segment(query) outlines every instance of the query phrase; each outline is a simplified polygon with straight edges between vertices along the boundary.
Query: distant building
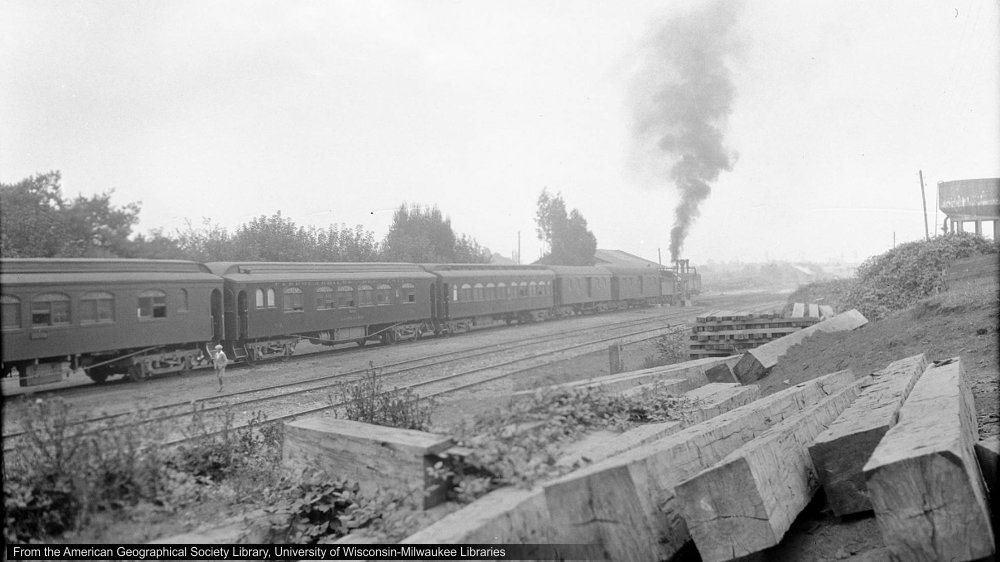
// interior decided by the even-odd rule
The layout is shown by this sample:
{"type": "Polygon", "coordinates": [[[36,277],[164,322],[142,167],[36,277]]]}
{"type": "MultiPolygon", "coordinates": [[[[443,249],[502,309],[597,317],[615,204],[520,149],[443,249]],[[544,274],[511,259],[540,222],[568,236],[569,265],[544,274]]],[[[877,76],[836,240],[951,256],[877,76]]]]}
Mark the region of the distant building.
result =
{"type": "Polygon", "coordinates": [[[958,180],[938,183],[938,207],[946,214],[945,227],[946,232],[974,232],[978,235],[991,237],[996,241],[1000,236],[1000,178],[983,178],[979,179],[958,180]]]}

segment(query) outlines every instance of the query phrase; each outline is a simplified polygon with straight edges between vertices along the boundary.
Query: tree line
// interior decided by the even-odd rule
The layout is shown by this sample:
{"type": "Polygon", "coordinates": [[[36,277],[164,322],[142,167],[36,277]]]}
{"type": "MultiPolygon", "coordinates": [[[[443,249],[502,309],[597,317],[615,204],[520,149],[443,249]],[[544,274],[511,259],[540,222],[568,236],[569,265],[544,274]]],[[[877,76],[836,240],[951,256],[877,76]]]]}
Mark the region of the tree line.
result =
{"type": "MultiPolygon", "coordinates": [[[[15,184],[0,183],[0,256],[7,258],[47,258],[58,257],[183,259],[201,262],[222,261],[373,262],[386,261],[421,263],[490,263],[493,253],[470,236],[454,232],[450,219],[437,208],[402,203],[395,211],[388,234],[381,240],[360,225],[332,224],[324,228],[298,225],[279,211],[269,216],[261,214],[231,232],[205,218],[201,224],[188,223],[171,234],[157,228],[146,234],[133,234],[142,206],[136,201],[119,207],[111,203],[112,191],[89,197],[68,198],[63,194],[60,171],[33,175],[15,184]]],[[[535,217],[539,239],[545,241],[549,249],[542,263],[566,265],[592,265],[597,241],[576,209],[568,214],[560,193],[554,196],[543,190],[535,217]]]]}

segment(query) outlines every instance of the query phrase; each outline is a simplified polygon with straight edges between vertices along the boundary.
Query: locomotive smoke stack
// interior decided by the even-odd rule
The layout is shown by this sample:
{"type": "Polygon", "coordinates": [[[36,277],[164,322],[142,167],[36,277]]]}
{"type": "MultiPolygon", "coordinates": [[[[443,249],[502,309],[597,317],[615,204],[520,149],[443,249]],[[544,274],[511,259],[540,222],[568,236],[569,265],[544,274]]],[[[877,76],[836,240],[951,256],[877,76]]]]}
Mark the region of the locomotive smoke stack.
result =
{"type": "Polygon", "coordinates": [[[633,133],[639,163],[659,176],[668,175],[680,192],[681,198],[675,209],[670,245],[671,260],[676,262],[694,220],[699,214],[699,206],[711,193],[710,183],[715,181],[721,172],[731,170],[737,156],[723,145],[723,131],[736,92],[726,62],[736,54],[738,44],[730,35],[740,4],[717,0],[693,12],[666,21],[655,30],[644,46],[644,53],[633,81],[633,133]]]}

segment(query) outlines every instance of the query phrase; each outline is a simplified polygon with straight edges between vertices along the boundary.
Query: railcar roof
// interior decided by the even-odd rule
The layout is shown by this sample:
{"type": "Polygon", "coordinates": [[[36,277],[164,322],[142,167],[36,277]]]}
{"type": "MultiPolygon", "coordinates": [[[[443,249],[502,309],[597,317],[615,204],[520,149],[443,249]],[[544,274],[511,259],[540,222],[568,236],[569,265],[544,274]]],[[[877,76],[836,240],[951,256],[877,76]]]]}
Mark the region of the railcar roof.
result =
{"type": "Polygon", "coordinates": [[[5,273],[30,274],[41,273],[53,273],[126,272],[181,272],[208,273],[209,269],[200,263],[184,260],[117,259],[67,258],[16,258],[0,260],[0,272],[5,273]]]}
{"type": "Polygon", "coordinates": [[[205,264],[209,270],[218,275],[243,274],[249,275],[266,274],[323,273],[382,272],[422,272],[423,270],[417,265],[405,263],[371,262],[222,262],[212,262],[205,264]]]}
{"type": "Polygon", "coordinates": [[[533,269],[529,270],[505,269],[498,268],[483,270],[479,269],[459,270],[430,270],[439,275],[445,279],[466,279],[470,277],[478,277],[498,279],[528,279],[543,280],[554,279],[555,275],[553,272],[547,269],[533,269]]]}
{"type": "Polygon", "coordinates": [[[432,275],[415,265],[402,263],[341,263],[337,262],[319,263],[265,262],[214,262],[205,265],[215,274],[236,282],[287,282],[386,279],[404,278],[411,279],[434,279],[432,275]]]}
{"type": "Polygon", "coordinates": [[[222,281],[216,276],[206,272],[173,272],[169,271],[133,272],[97,272],[63,273],[31,272],[27,273],[3,271],[0,275],[0,284],[7,286],[34,286],[105,285],[109,286],[134,284],[153,285],[160,283],[177,283],[194,284],[209,283],[221,285],[222,281]]]}

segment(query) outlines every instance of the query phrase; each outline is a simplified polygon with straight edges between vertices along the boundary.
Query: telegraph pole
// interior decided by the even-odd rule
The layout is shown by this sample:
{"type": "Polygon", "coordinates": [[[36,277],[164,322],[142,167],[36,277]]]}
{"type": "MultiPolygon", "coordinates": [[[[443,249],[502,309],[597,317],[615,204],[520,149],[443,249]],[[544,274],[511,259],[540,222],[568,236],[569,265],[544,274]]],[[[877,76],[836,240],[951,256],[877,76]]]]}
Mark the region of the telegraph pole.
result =
{"type": "Polygon", "coordinates": [[[922,170],[918,170],[920,181],[921,190],[923,205],[923,215],[925,227],[925,236],[926,240],[929,240],[929,231],[926,206],[926,201],[924,183],[922,174],[922,170]]]}

